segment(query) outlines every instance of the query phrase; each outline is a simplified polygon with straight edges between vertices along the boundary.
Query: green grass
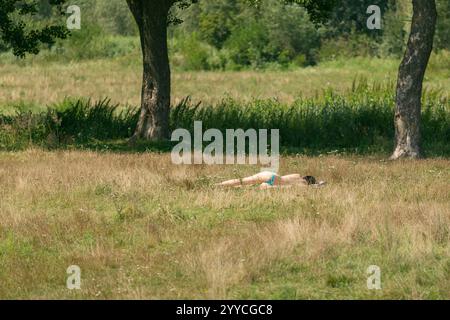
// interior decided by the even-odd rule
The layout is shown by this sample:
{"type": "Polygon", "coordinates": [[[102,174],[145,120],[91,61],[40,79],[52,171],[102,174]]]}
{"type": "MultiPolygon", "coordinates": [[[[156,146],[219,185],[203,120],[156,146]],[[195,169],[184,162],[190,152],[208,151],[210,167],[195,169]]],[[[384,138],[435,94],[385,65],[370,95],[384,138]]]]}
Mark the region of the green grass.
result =
{"type": "MultiPolygon", "coordinates": [[[[320,97],[300,99],[291,104],[283,103],[276,100],[258,100],[247,102],[242,102],[226,99],[216,104],[193,104],[188,98],[172,108],[170,122],[171,130],[182,128],[193,130],[193,121],[203,121],[203,131],[214,127],[225,133],[225,129],[280,129],[280,142],[285,152],[314,154],[326,152],[367,153],[388,153],[392,148],[394,138],[393,117],[394,97],[392,85],[368,85],[366,81],[353,84],[353,88],[345,94],[338,94],[328,90],[320,97]]],[[[120,143],[130,137],[134,131],[138,116],[138,108],[126,108],[111,104],[108,99],[92,103],[88,100],[66,100],[50,107],[46,111],[34,113],[30,111],[33,107],[26,108],[22,105],[16,115],[0,115],[0,147],[9,150],[19,150],[34,145],[50,148],[64,148],[68,147],[121,150],[120,143]]],[[[450,138],[450,102],[438,92],[425,92],[422,119],[423,146],[428,156],[450,156],[449,142],[450,138]]],[[[170,148],[170,144],[159,144],[166,151],[170,148]]]]}
{"type": "MultiPolygon", "coordinates": [[[[340,94],[348,93],[356,79],[366,79],[371,83],[391,83],[395,82],[400,61],[396,59],[350,58],[328,62],[324,62],[315,67],[301,68],[283,71],[265,70],[261,71],[221,72],[186,72],[174,69],[172,73],[172,104],[176,105],[187,96],[191,96],[193,101],[214,104],[226,97],[242,102],[258,100],[276,99],[283,103],[291,104],[299,98],[310,98],[321,95],[323,91],[329,89],[340,94]]],[[[66,98],[88,97],[94,100],[103,100],[106,96],[115,104],[136,106],[140,104],[140,95],[142,75],[140,56],[133,55],[107,59],[61,62],[56,61],[50,62],[44,61],[39,57],[29,57],[24,61],[12,60],[0,55],[0,113],[13,112],[12,106],[17,104],[36,105],[41,107],[61,102],[66,98]]],[[[424,84],[425,88],[432,91],[440,91],[443,96],[449,96],[450,90],[450,53],[443,51],[432,56],[424,84]]]]}

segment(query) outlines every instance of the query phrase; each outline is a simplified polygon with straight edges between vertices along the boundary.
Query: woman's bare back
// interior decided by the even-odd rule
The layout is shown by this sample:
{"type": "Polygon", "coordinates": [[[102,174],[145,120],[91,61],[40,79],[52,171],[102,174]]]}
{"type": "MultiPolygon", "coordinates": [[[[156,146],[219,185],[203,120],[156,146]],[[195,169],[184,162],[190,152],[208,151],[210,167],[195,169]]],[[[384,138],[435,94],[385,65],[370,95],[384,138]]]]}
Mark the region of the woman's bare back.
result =
{"type": "Polygon", "coordinates": [[[240,179],[236,179],[228,180],[218,184],[219,186],[230,187],[238,187],[255,185],[259,184],[261,189],[265,189],[277,187],[290,186],[301,186],[316,185],[321,185],[325,184],[323,181],[317,184],[315,178],[311,176],[304,176],[304,177],[299,174],[293,174],[281,176],[269,171],[264,171],[254,175],[240,179]]]}

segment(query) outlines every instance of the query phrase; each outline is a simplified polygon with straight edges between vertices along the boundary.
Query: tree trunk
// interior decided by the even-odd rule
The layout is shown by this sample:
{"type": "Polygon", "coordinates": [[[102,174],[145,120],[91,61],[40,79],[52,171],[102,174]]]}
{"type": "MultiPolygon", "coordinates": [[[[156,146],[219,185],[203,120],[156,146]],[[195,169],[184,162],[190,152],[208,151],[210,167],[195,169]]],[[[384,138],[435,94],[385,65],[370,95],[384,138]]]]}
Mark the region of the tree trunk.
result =
{"type": "Polygon", "coordinates": [[[420,133],[421,103],[423,83],[425,73],[432,50],[437,17],[435,0],[413,0],[413,15],[410,34],[405,54],[399,69],[397,88],[395,118],[396,147],[391,159],[408,158],[419,158],[421,155],[420,143],[421,138],[420,133]]]}
{"type": "Polygon", "coordinates": [[[173,0],[127,0],[128,5],[135,19],[139,29],[143,58],[143,77],[140,114],[136,129],[131,141],[139,139],[154,140],[162,140],[169,138],[169,128],[170,94],[171,88],[170,69],[167,44],[167,27],[169,10],[173,3],[173,0]]]}

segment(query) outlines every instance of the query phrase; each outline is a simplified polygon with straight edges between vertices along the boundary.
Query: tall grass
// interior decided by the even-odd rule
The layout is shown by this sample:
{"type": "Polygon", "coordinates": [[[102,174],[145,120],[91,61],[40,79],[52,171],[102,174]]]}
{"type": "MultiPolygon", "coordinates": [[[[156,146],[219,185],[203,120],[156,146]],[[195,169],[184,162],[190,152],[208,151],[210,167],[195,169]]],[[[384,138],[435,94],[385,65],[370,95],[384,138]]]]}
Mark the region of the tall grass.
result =
{"type": "MultiPolygon", "coordinates": [[[[392,147],[394,136],[393,118],[394,98],[392,86],[370,85],[363,81],[353,84],[351,91],[345,94],[338,94],[329,90],[322,95],[312,98],[299,99],[291,104],[282,103],[276,100],[255,100],[243,103],[230,99],[225,99],[215,105],[194,104],[188,97],[172,108],[170,118],[171,129],[184,128],[192,131],[194,121],[202,121],[204,130],[215,127],[223,132],[227,129],[280,129],[281,145],[289,150],[297,152],[338,150],[354,152],[388,152],[392,147]]],[[[0,148],[12,149],[23,148],[31,144],[37,144],[45,146],[62,146],[99,140],[125,139],[131,136],[138,118],[138,108],[121,108],[117,105],[112,105],[108,99],[93,103],[88,100],[65,100],[63,103],[51,106],[44,112],[34,114],[29,111],[19,111],[14,115],[0,117],[0,148]]],[[[424,148],[434,155],[450,155],[450,107],[448,99],[441,96],[438,91],[426,91],[423,98],[422,131],[424,148]]]]}
{"type": "Polygon", "coordinates": [[[73,100],[68,99],[59,104],[52,105],[45,112],[34,113],[22,107],[12,115],[0,115],[0,149],[17,150],[35,144],[51,148],[74,143],[82,143],[91,140],[104,140],[124,138],[130,136],[137,121],[137,111],[133,108],[119,108],[119,105],[114,105],[107,99],[94,102],[85,99],[73,100]]]}
{"type": "Polygon", "coordinates": [[[328,182],[325,188],[287,188],[265,191],[258,188],[216,189],[212,184],[234,177],[244,177],[255,173],[259,166],[179,166],[171,163],[169,154],[120,154],[79,151],[47,152],[34,148],[25,152],[9,153],[0,152],[0,299],[345,299],[450,299],[450,218],[448,190],[450,160],[430,159],[418,162],[379,162],[380,157],[283,157],[281,172],[311,174],[328,182]],[[66,267],[74,264],[80,266],[82,273],[82,290],[66,290],[66,267]],[[374,264],[382,269],[382,290],[368,290],[366,269],[374,264]]]}
{"type": "MultiPolygon", "coordinates": [[[[364,151],[371,149],[378,151],[391,149],[394,138],[393,116],[394,112],[394,95],[389,86],[369,85],[365,81],[354,84],[351,92],[341,95],[329,90],[322,96],[314,98],[300,99],[291,104],[280,103],[276,100],[257,100],[245,104],[229,99],[224,100],[215,106],[192,105],[188,98],[174,108],[171,115],[171,124],[173,128],[180,127],[192,129],[194,120],[203,121],[203,129],[216,128],[224,132],[226,128],[259,129],[280,129],[280,139],[283,146],[298,149],[328,150],[333,149],[348,149],[364,151]]],[[[422,118],[422,132],[424,140],[424,146],[429,149],[435,154],[450,154],[450,107],[448,99],[442,97],[438,91],[429,91],[424,94],[422,118]]]]}

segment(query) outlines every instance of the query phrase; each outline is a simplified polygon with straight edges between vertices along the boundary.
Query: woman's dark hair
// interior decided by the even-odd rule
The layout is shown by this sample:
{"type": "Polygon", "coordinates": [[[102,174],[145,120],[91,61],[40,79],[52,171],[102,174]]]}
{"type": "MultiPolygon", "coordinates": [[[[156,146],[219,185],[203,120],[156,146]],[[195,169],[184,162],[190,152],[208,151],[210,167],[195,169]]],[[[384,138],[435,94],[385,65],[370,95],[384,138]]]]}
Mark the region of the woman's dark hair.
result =
{"type": "Polygon", "coordinates": [[[302,178],[307,182],[308,185],[316,184],[316,179],[312,176],[306,176],[302,178]]]}

